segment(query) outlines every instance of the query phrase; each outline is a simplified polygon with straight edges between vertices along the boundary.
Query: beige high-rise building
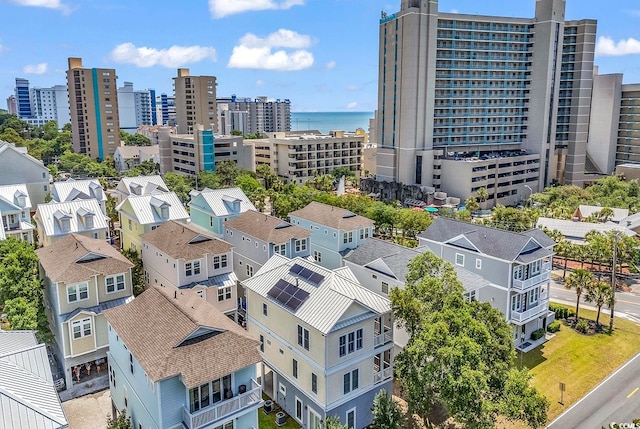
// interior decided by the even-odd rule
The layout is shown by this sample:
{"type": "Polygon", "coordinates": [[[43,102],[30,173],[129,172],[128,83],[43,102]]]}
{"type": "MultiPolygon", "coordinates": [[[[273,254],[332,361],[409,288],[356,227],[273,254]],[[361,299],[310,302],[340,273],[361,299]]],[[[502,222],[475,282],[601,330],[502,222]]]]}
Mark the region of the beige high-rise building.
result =
{"type": "Polygon", "coordinates": [[[217,120],[216,85],[216,76],[190,76],[189,69],[183,68],[177,70],[177,77],[173,78],[174,82],[174,86],[176,117],[176,124],[178,128],[178,133],[185,134],[190,134],[194,132],[194,128],[197,123],[203,125],[205,130],[212,130],[218,134],[217,120]]]}
{"type": "Polygon", "coordinates": [[[90,68],[83,68],[82,58],[68,58],[67,81],[74,152],[85,154],[94,159],[103,159],[114,155],[116,149],[119,145],[119,128],[116,69],[90,68]]]}

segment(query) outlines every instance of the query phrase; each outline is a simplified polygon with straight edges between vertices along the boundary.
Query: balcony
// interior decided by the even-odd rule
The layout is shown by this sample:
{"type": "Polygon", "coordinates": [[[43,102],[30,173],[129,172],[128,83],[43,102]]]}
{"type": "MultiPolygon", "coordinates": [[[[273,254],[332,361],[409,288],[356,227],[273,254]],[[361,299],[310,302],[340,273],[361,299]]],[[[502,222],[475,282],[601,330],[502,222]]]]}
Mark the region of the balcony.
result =
{"type": "Polygon", "coordinates": [[[251,380],[251,390],[224,401],[216,403],[208,407],[193,413],[190,413],[187,407],[183,407],[182,414],[184,424],[190,429],[197,429],[205,426],[229,416],[247,408],[260,405],[262,401],[262,390],[255,380],[251,380]]]}
{"type": "Polygon", "coordinates": [[[374,347],[378,347],[388,343],[392,341],[391,329],[390,328],[387,330],[385,330],[385,332],[375,336],[374,339],[374,347]]]}
{"type": "Polygon", "coordinates": [[[517,289],[523,291],[547,281],[550,279],[550,269],[543,269],[540,273],[525,280],[519,280],[513,279],[513,285],[514,289],[517,289]]]}
{"type": "Polygon", "coordinates": [[[390,379],[393,375],[393,369],[392,367],[388,367],[378,372],[374,373],[373,384],[377,384],[390,379]]]}
{"type": "Polygon", "coordinates": [[[548,300],[541,297],[538,305],[522,312],[514,311],[511,312],[511,322],[521,325],[526,323],[531,320],[541,315],[548,313],[548,300]]]}

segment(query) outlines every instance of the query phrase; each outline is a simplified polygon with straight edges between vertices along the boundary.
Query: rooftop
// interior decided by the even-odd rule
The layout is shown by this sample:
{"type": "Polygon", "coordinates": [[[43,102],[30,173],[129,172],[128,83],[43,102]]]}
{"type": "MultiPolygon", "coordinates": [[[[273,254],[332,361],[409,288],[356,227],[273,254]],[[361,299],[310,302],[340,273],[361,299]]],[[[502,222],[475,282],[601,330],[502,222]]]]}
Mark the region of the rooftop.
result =
{"type": "Polygon", "coordinates": [[[124,195],[147,195],[160,192],[168,192],[168,188],[161,177],[158,175],[153,175],[149,176],[122,177],[116,188],[116,191],[124,195]]]}
{"type": "Polygon", "coordinates": [[[235,219],[225,222],[225,226],[244,233],[265,242],[277,244],[285,243],[292,239],[301,239],[310,237],[310,231],[291,224],[281,219],[251,210],[242,214],[235,219]]]}
{"type": "MultiPolygon", "coordinates": [[[[578,210],[582,217],[588,217],[592,215],[597,215],[604,207],[599,206],[579,205],[578,210]]],[[[629,216],[629,209],[613,208],[608,208],[613,211],[613,216],[609,219],[614,222],[619,222],[625,218],[629,216]]]]}
{"type": "Polygon", "coordinates": [[[175,259],[182,259],[189,260],[201,258],[206,254],[212,254],[212,255],[231,252],[232,247],[230,244],[214,237],[204,230],[193,225],[189,225],[173,221],[169,221],[154,230],[145,233],[141,235],[142,241],[148,243],[175,259]]]}
{"type": "Polygon", "coordinates": [[[158,223],[169,220],[185,220],[189,218],[188,214],[177,195],[173,192],[167,192],[165,193],[155,193],[148,195],[130,195],[116,207],[116,210],[124,212],[136,219],[138,223],[144,225],[158,223]],[[162,215],[162,208],[168,208],[168,217],[163,219],[162,215]],[[126,206],[130,204],[130,210],[126,206]]]}
{"type": "Polygon", "coordinates": [[[89,199],[94,198],[100,201],[106,201],[106,194],[98,179],[76,180],[71,178],[65,181],[56,182],[52,185],[51,196],[53,201],[58,202],[72,201],[78,199],[89,199]]]}
{"type": "Polygon", "coordinates": [[[7,210],[13,211],[14,210],[23,210],[27,208],[32,208],[31,202],[26,185],[24,184],[18,184],[16,185],[6,185],[0,186],[0,211],[7,210]],[[19,198],[24,196],[24,204],[21,208],[19,198]]]}
{"type": "Polygon", "coordinates": [[[594,223],[565,220],[540,217],[537,222],[537,228],[546,228],[551,231],[556,230],[560,232],[564,236],[575,241],[584,241],[588,233],[593,231],[606,234],[611,231],[618,231],[627,236],[635,236],[636,233],[624,225],[620,225],[612,222],[604,223],[594,223]]]}
{"type": "Polygon", "coordinates": [[[104,230],[108,229],[108,218],[103,214],[99,204],[95,198],[62,202],[53,202],[46,204],[38,204],[35,217],[38,220],[47,236],[53,236],[64,235],[73,232],[104,230]],[[83,222],[81,213],[90,214],[93,222],[91,227],[86,228],[83,222]],[[61,223],[63,219],[69,219],[69,230],[64,230],[61,223]]]}
{"type": "MultiPolygon", "coordinates": [[[[195,203],[199,196],[202,198],[215,217],[223,217],[241,213],[251,210],[257,209],[240,188],[235,187],[233,188],[217,189],[215,190],[207,188],[200,191],[195,190],[190,193],[191,199],[190,206],[195,203]]],[[[199,208],[204,205],[198,203],[199,208]]]]}
{"type": "Polygon", "coordinates": [[[374,227],[374,222],[367,218],[355,214],[345,209],[340,208],[317,202],[311,202],[302,209],[289,213],[289,218],[297,217],[342,231],[351,231],[359,228],[374,227]]]}

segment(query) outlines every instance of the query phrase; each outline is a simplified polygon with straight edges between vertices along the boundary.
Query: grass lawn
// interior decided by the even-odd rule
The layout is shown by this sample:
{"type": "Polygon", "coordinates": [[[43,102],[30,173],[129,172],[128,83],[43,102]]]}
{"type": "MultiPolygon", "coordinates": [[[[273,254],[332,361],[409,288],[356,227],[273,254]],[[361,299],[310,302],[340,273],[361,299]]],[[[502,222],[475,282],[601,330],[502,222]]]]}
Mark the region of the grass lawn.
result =
{"type": "MultiPolygon", "coordinates": [[[[541,346],[523,355],[523,364],[530,369],[534,377],[532,382],[537,389],[549,399],[550,405],[548,416],[549,422],[562,413],[610,374],[640,351],[640,326],[616,316],[614,335],[600,334],[588,336],[577,333],[571,328],[563,324],[556,336],[541,346]],[[560,404],[559,382],[565,382],[564,405],[560,404]]],[[[581,309],[579,313],[582,318],[595,320],[596,312],[581,309]]],[[[608,314],[601,314],[599,322],[608,327],[609,319],[608,314]]],[[[519,365],[520,356],[517,361],[519,365]]]]}
{"type": "MultiPolygon", "coordinates": [[[[275,409],[270,414],[265,414],[262,408],[258,409],[259,423],[259,429],[299,429],[300,425],[296,422],[294,420],[291,416],[287,415],[287,419],[285,425],[280,427],[276,425],[275,420],[275,416],[278,411],[280,411],[280,407],[274,403],[275,409]]],[[[263,393],[263,400],[271,399],[263,393]]]]}

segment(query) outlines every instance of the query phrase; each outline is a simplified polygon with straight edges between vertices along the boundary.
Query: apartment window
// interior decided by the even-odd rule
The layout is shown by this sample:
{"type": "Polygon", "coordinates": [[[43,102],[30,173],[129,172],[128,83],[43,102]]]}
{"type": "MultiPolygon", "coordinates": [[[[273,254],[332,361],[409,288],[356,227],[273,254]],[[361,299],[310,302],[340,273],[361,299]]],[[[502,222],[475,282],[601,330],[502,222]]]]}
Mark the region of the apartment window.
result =
{"type": "Polygon", "coordinates": [[[313,393],[317,394],[317,375],[314,373],[312,373],[311,376],[311,388],[313,393]]]}
{"type": "Polygon", "coordinates": [[[524,270],[522,265],[518,265],[514,267],[513,272],[513,278],[516,280],[522,280],[523,278],[524,270]]]}
{"type": "Polygon", "coordinates": [[[359,385],[359,369],[354,369],[354,370],[343,375],[343,394],[347,394],[352,391],[358,389],[359,385]]]}
{"type": "Polygon", "coordinates": [[[465,257],[463,254],[457,253],[456,252],[455,259],[455,264],[459,266],[464,266],[465,257]]]}
{"type": "Polygon", "coordinates": [[[299,253],[307,250],[307,241],[306,239],[302,239],[300,240],[296,240],[295,244],[296,248],[296,252],[299,253]]]}
{"type": "Polygon", "coordinates": [[[105,278],[106,288],[106,293],[113,293],[113,292],[125,290],[125,274],[121,274],[105,278]]]}
{"type": "Polygon", "coordinates": [[[303,405],[302,401],[298,398],[296,396],[295,400],[296,408],[296,419],[301,422],[303,419],[303,405]]]}
{"type": "Polygon", "coordinates": [[[133,358],[131,353],[129,353],[130,370],[131,374],[135,373],[134,372],[134,367],[133,358]]]}
{"type": "MultiPolygon", "coordinates": [[[[225,399],[227,399],[226,394],[231,391],[231,375],[226,375],[226,376],[198,386],[189,390],[189,395],[190,409],[192,413],[209,406],[210,404],[219,402],[225,399]]],[[[225,423],[225,428],[229,427],[225,423]]]]}
{"type": "Polygon", "coordinates": [[[199,275],[201,271],[200,270],[200,261],[194,261],[193,264],[194,275],[199,275]]]}
{"type": "Polygon", "coordinates": [[[534,289],[529,292],[529,303],[532,304],[536,303],[538,301],[539,295],[539,289],[534,289]]]}
{"type": "Polygon", "coordinates": [[[83,283],[81,284],[71,285],[67,286],[68,303],[79,301],[88,300],[88,283],[83,283]]]}
{"type": "Polygon", "coordinates": [[[262,312],[264,316],[268,316],[268,305],[265,303],[263,303],[262,306],[262,312]]]}
{"type": "Polygon", "coordinates": [[[363,348],[363,329],[359,329],[339,337],[339,356],[342,357],[355,351],[363,348]]]}
{"type": "Polygon", "coordinates": [[[292,371],[293,377],[297,379],[298,377],[298,362],[296,359],[292,359],[292,371]]]}
{"type": "Polygon", "coordinates": [[[536,260],[538,261],[534,261],[531,265],[531,275],[533,276],[538,275],[541,271],[542,261],[540,260],[536,260]]]}
{"type": "Polygon", "coordinates": [[[305,328],[299,325],[297,326],[298,340],[298,345],[302,347],[306,350],[309,350],[309,331],[305,328]]]}
{"type": "Polygon", "coordinates": [[[480,270],[482,266],[482,260],[480,259],[476,259],[475,265],[476,269],[480,270]]]}
{"type": "Polygon", "coordinates": [[[344,244],[353,242],[353,232],[343,233],[343,242],[344,244]]]}
{"type": "Polygon", "coordinates": [[[253,275],[253,266],[247,264],[246,267],[246,274],[248,277],[252,277],[253,275]]]}
{"type": "Polygon", "coordinates": [[[347,424],[346,426],[351,429],[356,427],[356,408],[351,408],[353,409],[348,410],[346,414],[346,420],[347,424]]]}
{"type": "Polygon", "coordinates": [[[227,255],[223,255],[219,256],[214,256],[213,259],[213,266],[215,270],[222,268],[226,268],[228,263],[227,260],[227,255]]]}
{"type": "Polygon", "coordinates": [[[131,232],[132,228],[132,220],[130,219],[128,219],[128,228],[131,232]]]}
{"type": "Polygon", "coordinates": [[[259,337],[260,347],[260,351],[263,352],[264,352],[264,339],[263,335],[260,335],[259,337]]]}
{"type": "Polygon", "coordinates": [[[389,293],[389,284],[385,282],[383,282],[382,281],[381,286],[382,293],[387,294],[389,293]]]}
{"type": "Polygon", "coordinates": [[[367,228],[365,228],[360,230],[360,238],[361,240],[365,239],[369,237],[369,229],[367,228]]]}
{"type": "Polygon", "coordinates": [[[218,301],[220,302],[229,299],[231,299],[232,295],[232,287],[219,287],[218,290],[218,301]]]}
{"type": "Polygon", "coordinates": [[[322,253],[314,249],[313,256],[316,262],[321,263],[322,261],[322,253]]]}
{"type": "Polygon", "coordinates": [[[286,244],[281,244],[277,245],[274,245],[274,252],[275,254],[286,255],[286,244]]]}
{"type": "Polygon", "coordinates": [[[72,322],[72,326],[73,338],[77,339],[88,336],[91,336],[92,332],[91,322],[91,318],[86,318],[72,322]]]}
{"type": "Polygon", "coordinates": [[[359,350],[363,348],[363,329],[358,329],[356,332],[356,349],[359,350]]]}
{"type": "Polygon", "coordinates": [[[189,277],[193,275],[193,266],[192,262],[189,262],[185,263],[185,274],[188,278],[189,277]]]}

